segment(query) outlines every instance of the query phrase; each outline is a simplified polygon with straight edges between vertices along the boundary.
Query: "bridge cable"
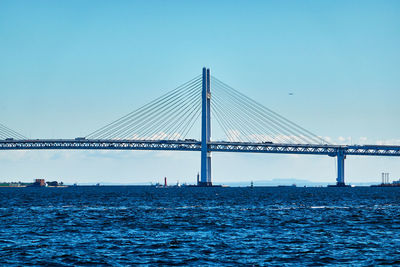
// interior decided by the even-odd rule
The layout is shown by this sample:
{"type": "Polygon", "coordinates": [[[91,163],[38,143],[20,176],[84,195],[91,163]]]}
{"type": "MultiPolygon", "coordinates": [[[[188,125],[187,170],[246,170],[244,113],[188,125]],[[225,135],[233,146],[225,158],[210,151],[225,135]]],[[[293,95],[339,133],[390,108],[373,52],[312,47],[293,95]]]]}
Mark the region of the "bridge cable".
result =
{"type": "MultiPolygon", "coordinates": [[[[234,105],[231,108],[229,101],[224,102],[229,104],[224,107],[221,100],[221,102],[217,105],[226,108],[227,111],[223,111],[223,113],[229,113],[231,117],[235,118],[241,122],[240,124],[243,130],[242,130],[245,136],[249,138],[252,136],[259,142],[268,141],[272,137],[265,138],[263,138],[259,135],[263,134],[266,135],[262,132],[261,132],[255,128],[252,130],[251,128],[252,124],[257,123],[257,121],[252,117],[247,114],[247,109],[243,110],[242,110],[240,106],[234,105]],[[240,111],[242,112],[237,112],[240,111]],[[257,132],[259,133],[254,133],[257,132]]],[[[219,98],[215,93],[214,96],[214,100],[220,101],[217,99],[219,98]]],[[[271,131],[267,130],[266,131],[270,133],[270,132],[271,131]]]]}
{"type": "MultiPolygon", "coordinates": [[[[250,114],[250,116],[253,116],[252,119],[254,121],[260,122],[264,125],[260,125],[266,127],[270,129],[276,134],[275,138],[278,138],[279,135],[286,140],[287,143],[288,139],[285,136],[285,135],[289,137],[291,133],[292,134],[292,138],[295,138],[295,142],[299,142],[299,140],[301,140],[307,143],[308,141],[300,135],[301,136],[297,136],[296,133],[286,127],[278,122],[277,122],[269,117],[268,116],[267,120],[273,123],[271,124],[267,124],[266,121],[259,120],[259,115],[260,115],[265,117],[265,114],[261,114],[258,109],[254,109],[254,105],[252,105],[246,102],[246,100],[239,99],[234,96],[233,97],[230,93],[230,98],[231,96],[236,103],[237,101],[238,107],[243,110],[242,111],[243,113],[250,114]],[[249,113],[252,110],[259,114],[257,115],[249,113]],[[283,130],[283,134],[279,132],[283,130]]],[[[289,140],[289,144],[294,142],[289,140]]]]}
{"type": "Polygon", "coordinates": [[[222,114],[225,114],[222,112],[217,112],[218,108],[214,101],[211,101],[211,106],[212,108],[211,113],[213,118],[216,118],[217,122],[220,126],[224,132],[227,137],[229,141],[236,141],[240,140],[240,137],[236,135],[235,137],[235,132],[231,130],[229,130],[229,128],[233,128],[229,125],[228,126],[227,120],[224,119],[222,114]],[[234,135],[234,138],[232,138],[232,135],[234,135]]]}
{"type": "Polygon", "coordinates": [[[11,129],[2,124],[0,124],[0,137],[3,139],[11,138],[19,140],[27,139],[28,138],[11,129]]]}
{"type": "MultiPolygon", "coordinates": [[[[264,130],[257,130],[257,128],[254,128],[254,131],[249,135],[253,135],[254,138],[258,134],[254,134],[254,132],[257,132],[263,135],[264,131],[275,134],[275,139],[278,139],[278,143],[282,141],[278,138],[279,134],[279,129],[278,129],[272,125],[265,124],[265,121],[260,120],[257,116],[251,116],[254,114],[249,113],[252,108],[251,106],[243,105],[242,101],[239,100],[235,98],[233,98],[232,104],[236,110],[240,111],[242,112],[237,112],[239,116],[245,119],[245,124],[248,126],[250,121],[255,127],[254,123],[255,123],[261,126],[264,130]]],[[[291,141],[283,136],[282,137],[286,142],[291,141]]],[[[231,99],[231,95],[226,98],[231,99]]],[[[269,141],[264,139],[263,141],[269,141]]],[[[214,90],[217,91],[219,90],[214,90]]]]}
{"type": "MultiPolygon", "coordinates": [[[[131,134],[136,129],[138,135],[143,134],[137,137],[143,137],[144,132],[141,132],[142,130],[146,132],[145,136],[150,132],[152,132],[153,125],[159,125],[160,127],[160,122],[166,122],[166,119],[172,115],[177,113],[177,110],[175,108],[179,109],[180,105],[186,102],[188,98],[196,93],[196,86],[194,89],[190,90],[188,95],[181,95],[177,97],[173,100],[165,104],[160,107],[158,107],[147,114],[134,124],[132,123],[127,127],[129,128],[124,129],[125,133],[129,130],[131,134]],[[146,131],[147,128],[147,133],[146,131]]],[[[122,138],[127,138],[126,133],[125,136],[120,137],[122,138]]],[[[120,132],[115,132],[116,135],[120,134],[120,132]]]]}
{"type": "Polygon", "coordinates": [[[198,76],[188,82],[167,93],[146,105],[130,113],[111,123],[88,135],[87,138],[96,139],[115,138],[119,139],[129,137],[134,131],[141,130],[137,133],[141,134],[144,133],[145,128],[141,127],[152,126],[148,128],[154,127],[154,122],[158,121],[163,118],[159,116],[163,113],[165,117],[176,109],[173,108],[181,101],[185,102],[191,94],[197,90],[201,82],[201,76],[198,76]]]}
{"type": "Polygon", "coordinates": [[[291,121],[286,118],[262,105],[256,101],[253,100],[242,93],[227,85],[222,82],[220,83],[222,83],[233,91],[240,96],[243,97],[249,101],[250,103],[254,104],[268,112],[269,112],[282,121],[285,121],[286,124],[291,125],[296,128],[297,128],[302,131],[304,135],[314,139],[314,141],[325,143],[329,143],[327,141],[316,135],[304,128],[291,121]]]}
{"type": "Polygon", "coordinates": [[[146,111],[157,105],[159,105],[166,101],[171,100],[175,96],[183,91],[189,86],[201,80],[201,75],[199,75],[187,82],[168,92],[145,105],[110,123],[103,127],[93,132],[86,136],[86,138],[91,139],[98,139],[105,133],[112,131],[112,129],[125,122],[132,119],[132,117],[137,117],[142,115],[146,113],[146,111]]]}
{"type": "Polygon", "coordinates": [[[232,141],[244,141],[242,131],[239,129],[241,129],[240,125],[239,128],[235,123],[234,116],[232,116],[229,112],[225,111],[221,111],[221,107],[215,99],[212,102],[212,106],[215,111],[216,111],[215,114],[219,115],[219,118],[224,122],[227,129],[228,135],[228,139],[232,141]]]}
{"type": "Polygon", "coordinates": [[[295,140],[301,140],[305,142],[328,143],[324,140],[300,126],[292,122],[284,117],[260,104],[229,86],[212,76],[213,84],[219,85],[219,87],[224,89],[232,98],[236,99],[236,102],[239,102],[246,106],[245,110],[256,112],[258,115],[263,117],[273,123],[279,129],[285,132],[289,132],[293,134],[292,138],[295,138],[295,140]]]}
{"type": "MultiPolygon", "coordinates": [[[[226,108],[236,114],[231,116],[236,116],[238,119],[243,120],[243,123],[248,130],[252,125],[256,123],[260,123],[256,116],[251,116],[252,114],[249,115],[248,110],[249,112],[249,107],[243,107],[240,102],[235,104],[236,100],[235,98],[234,101],[226,101],[230,99],[229,95],[228,97],[221,96],[221,98],[225,99],[225,101],[224,102],[232,105],[231,109],[228,104],[226,108]]],[[[247,135],[248,137],[252,136],[259,141],[270,141],[271,136],[267,138],[269,139],[263,138],[260,139],[254,132],[257,132],[261,134],[265,135],[264,131],[265,131],[271,134],[271,131],[278,135],[279,133],[272,128],[273,129],[268,129],[269,127],[266,128],[261,125],[260,125],[265,130],[261,131],[256,129],[258,128],[253,128],[256,130],[251,131],[247,131],[247,135]]],[[[214,98],[219,98],[218,94],[216,93],[214,98]]],[[[218,92],[218,90],[214,90],[214,92],[218,92]]]]}
{"type": "MultiPolygon", "coordinates": [[[[235,131],[235,130],[240,132],[241,136],[246,137],[252,133],[251,129],[250,129],[248,124],[246,125],[241,117],[240,113],[236,115],[235,111],[228,106],[224,106],[223,102],[218,99],[214,93],[213,101],[215,101],[215,107],[216,113],[226,114],[227,115],[225,119],[225,121],[227,117],[230,122],[231,122],[232,126],[235,129],[231,129],[231,131],[235,131]]],[[[219,116],[223,118],[223,115],[219,116]]],[[[260,141],[261,143],[261,140],[257,140],[260,141]]]]}
{"type": "MultiPolygon", "coordinates": [[[[173,97],[177,94],[173,94],[168,96],[161,101],[158,101],[158,105],[153,108],[154,104],[145,110],[142,111],[137,114],[135,114],[128,119],[116,125],[114,125],[114,129],[108,131],[108,136],[103,135],[102,137],[106,137],[117,136],[124,133],[128,132],[134,125],[142,125],[152,119],[161,112],[160,110],[168,108],[172,104],[177,102],[181,100],[182,95],[178,95],[177,97],[173,97]]],[[[191,84],[183,88],[179,92],[188,88],[192,88],[191,84]]]]}
{"type": "Polygon", "coordinates": [[[154,133],[156,134],[162,130],[162,129],[166,129],[163,131],[168,135],[172,137],[170,133],[171,131],[173,136],[177,136],[175,131],[171,130],[178,123],[179,126],[179,120],[189,111],[194,108],[194,107],[196,103],[198,92],[195,91],[194,93],[189,96],[191,97],[187,103],[183,102],[183,104],[177,107],[173,112],[169,113],[165,116],[161,117],[162,118],[158,120],[156,125],[159,125],[150,133],[154,133]]]}

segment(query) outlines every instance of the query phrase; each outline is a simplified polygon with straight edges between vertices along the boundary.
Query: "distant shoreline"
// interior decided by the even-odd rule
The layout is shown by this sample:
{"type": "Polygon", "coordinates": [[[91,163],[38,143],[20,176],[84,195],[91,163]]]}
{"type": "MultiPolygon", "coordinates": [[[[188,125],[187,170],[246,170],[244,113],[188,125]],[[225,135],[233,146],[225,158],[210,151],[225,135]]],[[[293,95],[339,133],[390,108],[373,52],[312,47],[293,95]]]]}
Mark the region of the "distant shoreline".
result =
{"type": "Polygon", "coordinates": [[[193,185],[189,186],[180,186],[182,187],[175,186],[159,187],[152,185],[131,185],[127,184],[127,185],[122,184],[116,185],[98,185],[92,184],[94,185],[73,185],[51,186],[42,186],[42,187],[26,185],[0,185],[0,188],[76,188],[81,187],[79,188],[86,187],[142,187],[149,188],[166,189],[177,188],[181,189],[186,188],[246,188],[250,189],[255,188],[280,188],[284,189],[293,188],[379,188],[383,187],[388,188],[400,188],[400,186],[386,185],[360,185],[343,187],[329,186],[324,185],[318,186],[298,186],[276,185],[268,185],[252,186],[254,187],[248,186],[223,186],[201,187],[193,185]]]}

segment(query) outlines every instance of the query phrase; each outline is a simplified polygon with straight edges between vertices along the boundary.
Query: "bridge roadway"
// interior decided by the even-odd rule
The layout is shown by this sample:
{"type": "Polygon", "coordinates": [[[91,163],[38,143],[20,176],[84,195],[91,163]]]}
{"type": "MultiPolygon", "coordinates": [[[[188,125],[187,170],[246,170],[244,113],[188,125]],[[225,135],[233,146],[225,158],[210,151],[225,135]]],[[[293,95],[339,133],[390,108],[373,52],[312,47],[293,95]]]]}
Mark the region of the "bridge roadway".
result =
{"type": "MultiPolygon", "coordinates": [[[[201,142],[194,140],[103,140],[81,139],[36,139],[34,140],[0,140],[0,150],[37,150],[50,149],[97,150],[155,150],[190,151],[201,151],[201,142]]],[[[259,153],[299,154],[322,155],[326,155],[334,157],[338,155],[381,156],[400,156],[400,146],[370,145],[329,145],[307,144],[293,144],[261,143],[229,142],[216,141],[208,142],[208,151],[215,152],[236,152],[259,153]]]]}

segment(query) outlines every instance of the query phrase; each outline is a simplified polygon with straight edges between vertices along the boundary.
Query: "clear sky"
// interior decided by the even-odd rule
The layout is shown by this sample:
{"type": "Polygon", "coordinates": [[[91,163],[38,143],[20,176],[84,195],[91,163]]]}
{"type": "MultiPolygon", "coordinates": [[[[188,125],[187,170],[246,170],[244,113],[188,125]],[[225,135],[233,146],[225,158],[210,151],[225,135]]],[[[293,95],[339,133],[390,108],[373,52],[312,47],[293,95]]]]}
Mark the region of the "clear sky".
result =
{"type": "MultiPolygon", "coordinates": [[[[400,144],[400,1],[86,1],[12,1],[0,0],[0,122],[30,138],[72,138],[85,135],[152,100],[163,93],[200,74],[203,66],[211,68],[212,74],[242,92],[315,133],[338,143],[372,144],[377,143],[400,144]]],[[[35,178],[58,179],[67,182],[99,182],[139,183],[162,181],[162,177],[193,183],[200,166],[200,153],[167,152],[25,151],[17,152],[0,152],[0,180],[18,180],[29,181],[35,178]]],[[[292,178],[334,182],[336,175],[334,158],[309,156],[229,154],[213,154],[213,178],[215,182],[262,180],[278,178],[292,178]]],[[[348,182],[379,181],[381,171],[390,172],[392,178],[400,178],[400,158],[349,157],[346,161],[346,177],[348,182]]]]}

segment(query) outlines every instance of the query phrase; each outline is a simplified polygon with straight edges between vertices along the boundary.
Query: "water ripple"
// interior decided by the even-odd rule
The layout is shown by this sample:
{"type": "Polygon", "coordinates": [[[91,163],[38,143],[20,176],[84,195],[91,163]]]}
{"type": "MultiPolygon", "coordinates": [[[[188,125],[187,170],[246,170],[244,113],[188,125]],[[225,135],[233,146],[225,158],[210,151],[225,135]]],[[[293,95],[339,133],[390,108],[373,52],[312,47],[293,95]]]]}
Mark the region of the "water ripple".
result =
{"type": "Polygon", "coordinates": [[[312,265],[400,265],[400,253],[400,188],[198,188],[170,188],[163,190],[147,187],[73,187],[69,188],[0,188],[0,265],[54,265],[69,266],[92,265],[113,265],[120,266],[140,264],[147,265],[281,265],[289,266],[312,265]]]}

